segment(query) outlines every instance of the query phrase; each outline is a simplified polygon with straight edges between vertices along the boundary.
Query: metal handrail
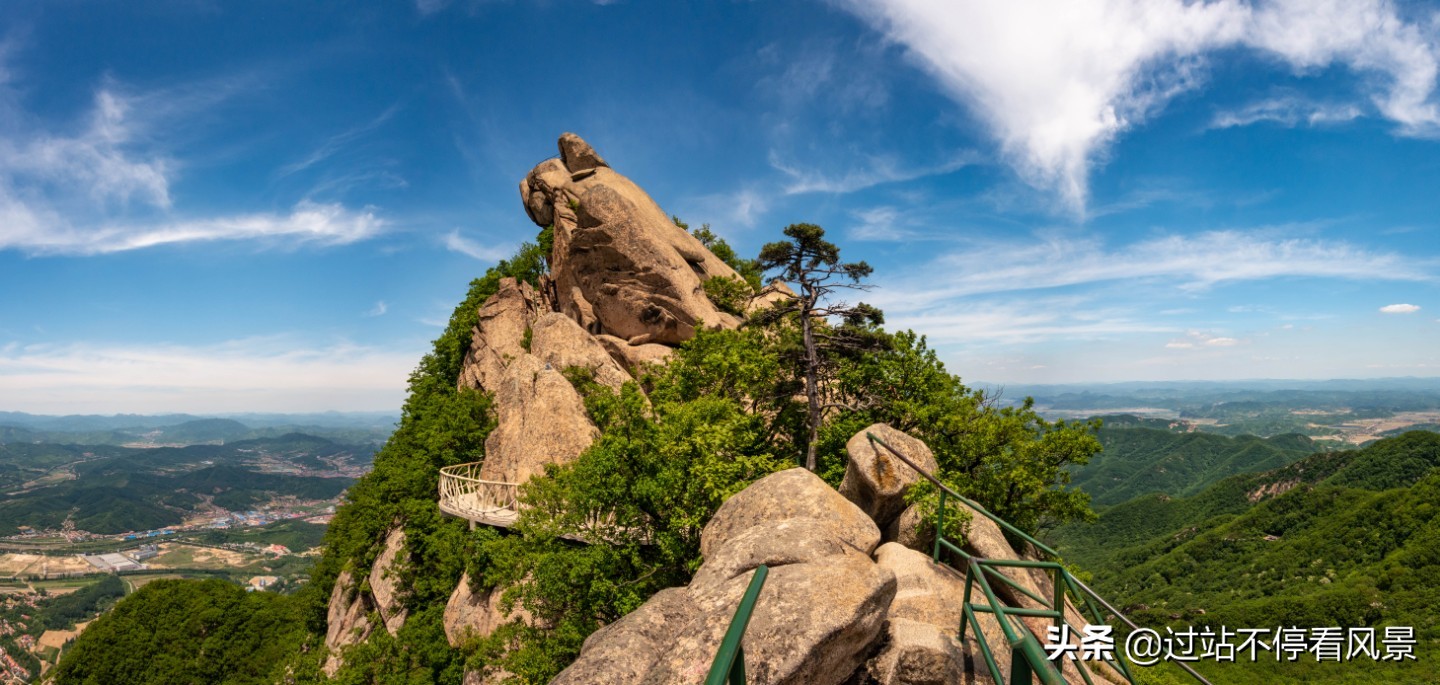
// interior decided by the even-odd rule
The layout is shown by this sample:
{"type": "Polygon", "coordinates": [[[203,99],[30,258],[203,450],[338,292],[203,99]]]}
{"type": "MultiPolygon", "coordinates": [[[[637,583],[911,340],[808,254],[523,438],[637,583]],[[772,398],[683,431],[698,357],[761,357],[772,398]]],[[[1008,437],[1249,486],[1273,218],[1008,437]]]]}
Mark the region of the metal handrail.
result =
{"type": "MultiPolygon", "coordinates": [[[[1066,594],[1074,595],[1088,611],[1089,617],[1099,623],[1106,622],[1096,603],[1133,630],[1140,627],[1055,561],[987,559],[972,555],[943,537],[943,527],[947,496],[955,498],[1055,559],[1060,558],[1057,552],[952,489],[882,439],[867,431],[867,438],[874,444],[878,444],[941,489],[936,515],[936,539],[932,555],[935,563],[942,563],[942,550],[954,553],[966,562],[966,582],[959,638],[963,643],[967,626],[974,630],[986,666],[995,682],[1003,681],[998,665],[978,621],[976,611],[994,614],[1012,651],[1012,683],[1030,683],[1032,669],[1046,685],[1064,683],[1063,675],[1046,656],[1029,627],[1012,623],[1019,617],[1049,618],[1058,627],[1065,623],[1066,594]],[[1001,572],[1004,567],[1037,569],[1052,572],[1053,600],[1040,597],[1001,572]],[[1001,581],[1040,605],[1042,609],[1008,607],[999,601],[990,583],[991,578],[1001,581]],[[971,603],[971,591],[978,584],[986,598],[986,604],[971,603]]],[[[1135,682],[1130,669],[1122,659],[1105,660],[1131,683],[1135,682]]],[[[1211,685],[1209,681],[1184,662],[1175,662],[1186,672],[1204,685],[1211,685]]],[[[1086,668],[1080,667],[1079,672],[1087,684],[1094,684],[1086,668]]]]}
{"type": "Polygon", "coordinates": [[[959,500],[986,517],[1004,529],[1009,531],[1048,554],[1052,559],[1060,556],[1058,552],[1027,534],[1003,519],[990,512],[981,505],[965,497],[943,483],[936,477],[919,466],[882,439],[867,431],[866,435],[871,442],[882,446],[950,496],[959,500]]]}
{"type": "Polygon", "coordinates": [[[768,566],[762,564],[757,568],[738,607],[730,625],[727,629],[705,681],[705,685],[734,685],[746,685],[745,662],[743,649],[741,642],[751,617],[755,605],[769,572],[768,566]]]}

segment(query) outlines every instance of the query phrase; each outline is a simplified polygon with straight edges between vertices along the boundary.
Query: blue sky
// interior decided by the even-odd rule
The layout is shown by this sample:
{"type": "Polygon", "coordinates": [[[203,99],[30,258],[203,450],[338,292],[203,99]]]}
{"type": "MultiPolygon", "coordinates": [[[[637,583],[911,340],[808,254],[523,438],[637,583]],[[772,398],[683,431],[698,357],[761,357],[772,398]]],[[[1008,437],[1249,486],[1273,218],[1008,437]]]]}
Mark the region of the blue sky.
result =
{"type": "Polygon", "coordinates": [[[566,130],[578,132],[675,215],[716,230],[750,255],[791,222],[821,223],[850,258],[870,261],[889,324],[926,333],[954,371],[977,383],[1050,383],[1172,379],[1440,376],[1440,100],[1440,5],[1419,3],[1075,0],[935,3],[919,0],[710,2],[431,0],[386,3],[166,0],[66,2],[4,4],[0,18],[0,409],[51,413],[361,410],[398,408],[407,376],[473,278],[536,232],[520,208],[516,184],[566,130]]]}

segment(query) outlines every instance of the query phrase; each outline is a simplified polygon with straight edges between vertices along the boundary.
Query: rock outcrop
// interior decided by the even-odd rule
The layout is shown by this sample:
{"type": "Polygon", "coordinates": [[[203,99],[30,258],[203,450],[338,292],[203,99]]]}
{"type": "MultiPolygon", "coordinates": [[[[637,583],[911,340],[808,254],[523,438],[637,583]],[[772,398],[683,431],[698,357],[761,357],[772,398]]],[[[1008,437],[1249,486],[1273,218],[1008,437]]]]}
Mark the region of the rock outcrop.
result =
{"type": "Polygon", "coordinates": [[[502,606],[502,590],[498,588],[488,588],[477,592],[473,590],[470,576],[467,572],[462,578],[446,604],[443,616],[443,627],[449,644],[453,647],[458,647],[470,638],[487,636],[501,625],[514,619],[529,620],[529,614],[517,606],[507,613],[502,606]]]}
{"type": "Polygon", "coordinates": [[[527,354],[526,343],[532,325],[541,312],[539,296],[531,285],[512,278],[505,278],[500,281],[499,290],[482,304],[478,313],[478,323],[472,329],[472,340],[464,360],[459,385],[465,388],[490,390],[494,388],[505,368],[515,359],[527,354]]]}
{"type": "Polygon", "coordinates": [[[527,353],[510,364],[492,389],[497,425],[485,441],[485,460],[481,468],[481,479],[522,484],[532,476],[543,472],[545,465],[566,463],[573,460],[590,445],[598,435],[598,431],[588,418],[581,396],[558,369],[527,353]]]}
{"type": "Polygon", "coordinates": [[[336,579],[328,606],[326,644],[327,654],[323,669],[327,676],[333,676],[344,663],[340,653],[345,647],[362,642],[369,636],[372,627],[368,619],[370,605],[366,597],[360,592],[350,571],[343,571],[336,579]]]}
{"type": "Polygon", "coordinates": [[[937,463],[931,451],[920,441],[885,424],[876,423],[859,432],[848,441],[846,447],[848,458],[846,471],[840,487],[840,493],[859,506],[882,528],[888,527],[906,508],[905,495],[909,488],[924,478],[916,470],[896,457],[888,450],[870,441],[867,435],[872,434],[898,450],[926,472],[933,473],[937,470],[937,463]]]}
{"type": "Polygon", "coordinates": [[[713,276],[738,277],[737,273],[678,225],[639,186],[612,169],[582,138],[566,133],[559,141],[561,156],[538,164],[520,184],[520,193],[529,217],[540,227],[553,226],[554,238],[551,275],[557,307],[591,333],[614,335],[632,345],[648,343],[677,344],[693,336],[697,325],[736,327],[739,319],[718,309],[704,294],[702,283],[713,276]]]}
{"type": "Polygon", "coordinates": [[[401,600],[398,577],[403,559],[401,555],[405,548],[405,534],[403,529],[396,527],[387,534],[383,547],[373,566],[368,578],[368,584],[385,628],[391,635],[395,635],[406,619],[407,611],[401,600]]]}

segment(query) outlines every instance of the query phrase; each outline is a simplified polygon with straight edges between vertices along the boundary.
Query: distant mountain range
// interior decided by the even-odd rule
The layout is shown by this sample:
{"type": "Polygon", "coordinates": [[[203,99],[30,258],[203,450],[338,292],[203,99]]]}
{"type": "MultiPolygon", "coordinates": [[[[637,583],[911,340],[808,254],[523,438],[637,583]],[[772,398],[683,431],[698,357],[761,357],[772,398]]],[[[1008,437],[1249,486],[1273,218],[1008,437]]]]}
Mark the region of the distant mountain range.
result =
{"type": "Polygon", "coordinates": [[[15,412],[0,412],[0,442],[35,442],[94,445],[186,445],[280,436],[293,433],[303,433],[354,444],[380,445],[389,436],[399,418],[397,414],[380,413],[243,414],[215,417],[175,414],[153,416],[120,414],[110,416],[88,415],[49,416],[15,412]]]}

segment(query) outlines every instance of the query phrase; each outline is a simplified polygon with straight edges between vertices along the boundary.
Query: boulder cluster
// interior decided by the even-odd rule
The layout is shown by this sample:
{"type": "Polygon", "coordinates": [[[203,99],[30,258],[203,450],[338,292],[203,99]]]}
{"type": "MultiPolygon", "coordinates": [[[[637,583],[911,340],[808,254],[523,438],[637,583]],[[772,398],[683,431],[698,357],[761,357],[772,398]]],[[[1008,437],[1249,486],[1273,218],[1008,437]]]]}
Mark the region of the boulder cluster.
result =
{"type": "MultiPolygon", "coordinates": [[[[942,685],[991,682],[972,630],[959,642],[965,592],[965,575],[912,546],[924,543],[915,525],[904,528],[911,547],[896,538],[905,519],[920,520],[916,509],[905,504],[905,494],[921,477],[915,470],[866,439],[873,433],[928,471],[936,468],[932,453],[919,440],[880,423],[856,434],[847,444],[849,464],[839,492],[805,469],[791,469],[764,477],[725,502],[702,532],[703,563],[689,586],[662,591],[633,613],[591,635],[578,658],[551,685],[685,685],[702,683],[736,608],[757,567],[764,564],[771,569],[742,642],[748,682],[769,685],[942,685]]],[[[994,523],[974,510],[964,545],[968,553],[995,558],[1020,558],[994,523]]],[[[979,615],[985,639],[999,654],[1009,654],[1001,628],[991,615],[979,615]]],[[[1017,572],[1011,578],[1043,598],[1052,589],[1043,573],[1017,572]]],[[[1011,606],[1038,607],[1022,594],[1006,591],[1001,599],[1011,606]]],[[[1072,663],[1065,670],[1068,682],[1083,682],[1072,663]]],[[[1030,626],[1043,640],[1046,624],[1039,619],[1030,626]]],[[[999,659],[1003,677],[1009,679],[1009,657],[999,659]]],[[[1096,682],[1110,682],[1101,674],[1092,674],[1096,682]]]]}

